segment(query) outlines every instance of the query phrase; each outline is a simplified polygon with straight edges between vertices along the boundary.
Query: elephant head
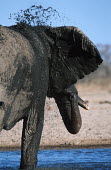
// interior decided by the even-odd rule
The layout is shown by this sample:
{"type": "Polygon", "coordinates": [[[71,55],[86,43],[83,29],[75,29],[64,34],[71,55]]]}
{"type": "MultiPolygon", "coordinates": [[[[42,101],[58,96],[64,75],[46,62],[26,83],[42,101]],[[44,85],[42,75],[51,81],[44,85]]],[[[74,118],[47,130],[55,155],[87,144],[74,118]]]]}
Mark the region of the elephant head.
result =
{"type": "Polygon", "coordinates": [[[49,28],[45,30],[46,35],[47,34],[51,48],[51,52],[50,67],[50,86],[53,86],[54,91],[58,92],[62,91],[72,85],[76,83],[78,79],[82,79],[86,75],[87,75],[96,70],[101,63],[102,61],[101,57],[96,47],[82,31],[75,27],[67,27],[63,27],[53,28],[49,28]]]}
{"type": "Polygon", "coordinates": [[[66,127],[69,132],[75,134],[80,130],[81,124],[81,118],[78,106],[79,105],[87,109],[88,109],[86,103],[79,98],[78,93],[76,89],[73,85],[80,79],[94,71],[98,68],[102,61],[99,53],[96,47],[82,31],[75,27],[59,27],[55,28],[46,26],[42,26],[34,27],[22,24],[10,27],[6,27],[0,26],[0,112],[0,130],[5,129],[7,130],[12,128],[18,120],[24,119],[22,139],[22,147],[21,168],[34,167],[36,166],[36,157],[37,151],[40,141],[41,134],[43,125],[45,97],[54,97],[66,127]],[[33,154],[31,158],[30,152],[33,154]]]}
{"type": "Polygon", "coordinates": [[[75,134],[79,132],[82,123],[80,114],[78,106],[79,105],[86,109],[89,109],[87,105],[78,95],[78,93],[76,89],[72,84],[76,83],[78,79],[80,79],[84,78],[84,76],[89,74],[97,69],[100,64],[101,64],[102,60],[98,50],[96,47],[82,31],[75,27],[69,27],[63,26],[65,27],[51,28],[47,28],[44,30],[48,38],[47,38],[49,42],[51,50],[51,57],[49,60],[50,69],[49,78],[49,83],[48,96],[54,97],[60,112],[65,125],[67,129],[70,133],[75,134]]]}

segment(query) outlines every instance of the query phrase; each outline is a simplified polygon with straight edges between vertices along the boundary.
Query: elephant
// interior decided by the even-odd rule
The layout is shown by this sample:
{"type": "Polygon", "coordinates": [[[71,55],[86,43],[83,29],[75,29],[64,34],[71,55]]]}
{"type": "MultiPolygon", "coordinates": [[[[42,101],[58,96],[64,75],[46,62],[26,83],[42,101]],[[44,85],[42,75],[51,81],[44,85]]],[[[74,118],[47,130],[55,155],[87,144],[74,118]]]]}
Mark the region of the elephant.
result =
{"type": "Polygon", "coordinates": [[[63,26],[59,27],[43,26],[32,26],[25,24],[19,24],[8,27],[4,26],[0,26],[0,132],[2,129],[9,130],[14,127],[17,122],[23,119],[23,125],[21,147],[21,156],[20,169],[31,169],[36,167],[37,161],[37,154],[39,147],[43,126],[44,118],[44,108],[46,96],[50,98],[54,98],[56,103],[58,107],[64,123],[68,131],[72,134],[78,133],[81,127],[82,122],[78,105],[82,106],[83,108],[88,109],[87,104],[79,97],[77,89],[74,85],[78,79],[81,79],[92,72],[95,71],[102,62],[102,59],[98,50],[91,40],[78,28],[73,26],[63,26]]]}

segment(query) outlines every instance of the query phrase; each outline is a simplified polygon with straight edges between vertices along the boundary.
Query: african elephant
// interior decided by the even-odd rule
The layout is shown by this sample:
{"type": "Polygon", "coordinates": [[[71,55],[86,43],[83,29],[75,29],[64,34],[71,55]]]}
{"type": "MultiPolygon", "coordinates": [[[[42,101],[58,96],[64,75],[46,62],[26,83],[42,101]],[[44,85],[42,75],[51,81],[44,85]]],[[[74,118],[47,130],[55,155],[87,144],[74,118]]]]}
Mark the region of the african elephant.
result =
{"type": "Polygon", "coordinates": [[[20,120],[23,119],[23,130],[22,135],[21,154],[21,158],[20,169],[30,169],[36,167],[37,159],[37,154],[39,146],[42,131],[43,127],[44,113],[44,108],[46,96],[55,98],[57,104],[61,115],[65,125],[67,129],[70,133],[75,134],[80,130],[81,124],[81,118],[79,110],[78,104],[87,109],[88,109],[86,103],[79,98],[78,93],[76,89],[73,85],[78,79],[82,79],[86,75],[87,75],[96,70],[102,61],[101,57],[96,47],[82,31],[75,27],[69,27],[65,26],[61,27],[35,26],[36,27],[29,26],[25,24],[17,24],[17,25],[9,27],[0,26],[0,132],[2,129],[9,130],[20,120]]]}

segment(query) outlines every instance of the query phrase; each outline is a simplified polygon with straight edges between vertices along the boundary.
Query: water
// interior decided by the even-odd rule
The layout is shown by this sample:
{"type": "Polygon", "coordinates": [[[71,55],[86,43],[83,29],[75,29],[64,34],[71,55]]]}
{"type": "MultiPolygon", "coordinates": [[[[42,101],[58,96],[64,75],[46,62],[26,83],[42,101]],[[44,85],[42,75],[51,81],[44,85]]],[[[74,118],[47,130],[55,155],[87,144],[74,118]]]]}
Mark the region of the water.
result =
{"type": "MultiPolygon", "coordinates": [[[[111,170],[111,148],[104,148],[100,149],[75,149],[57,150],[43,150],[39,151],[38,156],[38,167],[41,168],[53,167],[58,168],[72,168],[76,170],[84,169],[85,170],[87,169],[88,170],[94,169],[99,170],[111,170]]],[[[4,152],[0,152],[0,169],[5,170],[15,170],[19,168],[20,160],[20,151],[2,151],[4,152]]]]}

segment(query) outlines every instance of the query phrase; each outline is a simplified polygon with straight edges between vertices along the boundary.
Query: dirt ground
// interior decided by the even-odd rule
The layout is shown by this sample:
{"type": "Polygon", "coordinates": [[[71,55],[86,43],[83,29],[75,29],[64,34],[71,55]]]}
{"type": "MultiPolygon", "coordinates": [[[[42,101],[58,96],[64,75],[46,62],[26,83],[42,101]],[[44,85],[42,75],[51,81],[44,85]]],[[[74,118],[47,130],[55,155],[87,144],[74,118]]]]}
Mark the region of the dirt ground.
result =
{"type": "MultiPolygon", "coordinates": [[[[109,145],[110,147],[111,141],[111,89],[106,87],[90,85],[77,85],[77,90],[78,88],[79,95],[83,100],[88,101],[88,104],[90,108],[91,109],[87,111],[82,108],[80,108],[80,110],[82,118],[82,127],[79,133],[75,135],[70,134],[66,129],[64,125],[60,115],[56,104],[55,103],[54,99],[46,99],[45,114],[44,128],[43,130],[41,142],[41,146],[66,146],[77,147],[75,146],[103,145],[109,145]]],[[[3,130],[0,134],[0,147],[20,147],[21,140],[22,126],[22,121],[20,121],[12,130],[8,131],[3,130]]]]}

